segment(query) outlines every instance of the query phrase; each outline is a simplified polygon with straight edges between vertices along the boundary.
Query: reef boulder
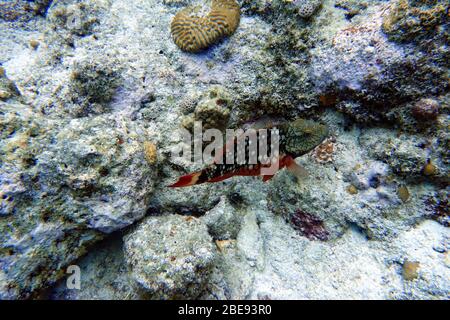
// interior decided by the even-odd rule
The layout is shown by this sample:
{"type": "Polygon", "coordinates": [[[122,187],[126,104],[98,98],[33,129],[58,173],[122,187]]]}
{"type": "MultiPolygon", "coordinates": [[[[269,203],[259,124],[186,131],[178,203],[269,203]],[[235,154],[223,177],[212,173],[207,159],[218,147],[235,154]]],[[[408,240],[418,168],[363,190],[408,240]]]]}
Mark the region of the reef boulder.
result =
{"type": "Polygon", "coordinates": [[[125,257],[131,273],[131,277],[144,297],[155,299],[189,299],[197,297],[206,286],[215,260],[215,246],[207,231],[206,225],[196,218],[188,216],[174,215],[150,217],[144,221],[132,232],[124,238],[124,247],[125,257]]]}

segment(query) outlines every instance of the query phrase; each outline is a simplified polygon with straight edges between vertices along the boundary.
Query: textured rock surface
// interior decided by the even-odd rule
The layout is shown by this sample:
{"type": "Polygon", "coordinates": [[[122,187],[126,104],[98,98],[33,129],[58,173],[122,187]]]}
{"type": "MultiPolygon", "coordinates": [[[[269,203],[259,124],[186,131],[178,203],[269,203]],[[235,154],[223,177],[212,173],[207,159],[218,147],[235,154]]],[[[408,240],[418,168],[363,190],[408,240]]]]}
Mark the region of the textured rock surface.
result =
{"type": "Polygon", "coordinates": [[[215,247],[205,225],[199,219],[177,215],[150,217],[141,223],[138,228],[124,238],[124,245],[125,257],[130,270],[131,276],[142,295],[149,298],[158,299],[181,299],[196,298],[207,284],[215,256],[215,247]]]}
{"type": "MultiPolygon", "coordinates": [[[[240,0],[241,18],[236,33],[199,54],[183,53],[171,40],[170,23],[181,7],[206,3],[202,1],[120,0],[64,1],[0,1],[0,202],[0,299],[35,297],[64,277],[67,265],[79,263],[82,268],[82,291],[72,292],[59,283],[53,298],[140,298],[126,269],[120,241],[107,250],[94,244],[119,229],[147,244],[137,256],[144,257],[164,244],[170,252],[182,254],[182,244],[198,237],[218,249],[216,260],[208,262],[211,274],[198,277],[194,271],[181,274],[184,282],[197,283],[189,294],[172,285],[169,291],[150,289],[152,297],[176,295],[209,299],[226,298],[449,298],[448,254],[448,169],[449,165],[448,16],[440,14],[443,1],[322,1],[292,1],[240,0]],[[165,188],[181,175],[199,169],[201,165],[170,157],[172,152],[184,144],[178,129],[197,119],[220,129],[238,127],[263,116],[282,122],[301,116],[326,122],[331,129],[333,145],[325,162],[314,152],[297,159],[311,174],[298,182],[289,172],[281,171],[268,184],[251,177],[240,177],[217,183],[177,189],[165,188]],[[180,219],[193,215],[194,226],[179,233],[177,243],[161,243],[152,232],[168,225],[162,214],[180,219]],[[414,277],[403,279],[405,261],[419,263],[414,277]],[[297,9],[300,4],[315,5],[311,15],[303,18],[297,9]],[[113,261],[114,266],[102,266],[101,259],[113,261]],[[409,197],[401,197],[401,188],[407,188],[409,197]]],[[[136,259],[131,265],[142,266],[144,260],[136,259]]]]}
{"type": "Polygon", "coordinates": [[[75,263],[80,269],[80,289],[67,289],[67,282],[69,275],[66,275],[53,289],[48,291],[44,297],[49,299],[62,300],[70,299],[89,300],[106,299],[110,300],[115,299],[121,299],[126,300],[143,298],[135,289],[132,281],[130,277],[123,252],[123,246],[122,235],[118,233],[101,242],[94,250],[85,256],[82,260],[75,263]]]}
{"type": "Polygon", "coordinates": [[[242,221],[242,213],[236,208],[234,208],[228,199],[224,195],[217,204],[214,208],[207,212],[200,219],[207,225],[209,234],[216,240],[223,240],[236,239],[238,233],[240,229],[242,221]]]}

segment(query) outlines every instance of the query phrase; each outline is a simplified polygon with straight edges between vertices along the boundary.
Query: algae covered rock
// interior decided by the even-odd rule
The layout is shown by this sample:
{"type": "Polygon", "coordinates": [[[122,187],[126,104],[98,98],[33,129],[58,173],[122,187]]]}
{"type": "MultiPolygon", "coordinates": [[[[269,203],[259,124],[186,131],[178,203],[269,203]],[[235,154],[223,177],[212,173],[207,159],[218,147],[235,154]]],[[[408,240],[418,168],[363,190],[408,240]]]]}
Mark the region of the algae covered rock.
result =
{"type": "Polygon", "coordinates": [[[318,91],[323,97],[335,96],[337,108],[359,122],[373,122],[388,121],[398,124],[400,116],[391,111],[415,103],[424,97],[434,99],[448,92],[447,70],[449,66],[448,51],[444,49],[448,38],[448,23],[442,17],[431,15],[434,24],[428,29],[419,24],[416,36],[406,45],[405,41],[398,41],[397,37],[407,36],[402,26],[395,30],[396,23],[402,23],[403,15],[396,20],[396,7],[399,3],[414,6],[418,6],[405,13],[407,21],[414,22],[426,16],[425,12],[428,5],[440,8],[444,5],[442,1],[401,1],[391,4],[378,3],[370,6],[360,14],[353,17],[350,23],[342,22],[332,31],[321,33],[321,29],[317,29],[318,37],[323,39],[320,44],[311,49],[310,75],[318,91]]]}
{"type": "Polygon", "coordinates": [[[448,15],[442,16],[443,1],[267,0],[240,0],[239,27],[234,4],[232,24],[222,28],[233,35],[197,54],[187,54],[172,42],[170,24],[182,7],[210,2],[201,0],[95,0],[43,1],[0,1],[0,94],[0,299],[35,297],[64,277],[67,265],[81,263],[83,292],[62,292],[63,298],[139,298],[128,282],[128,271],[142,294],[152,298],[368,298],[417,297],[444,298],[448,296],[448,268],[444,266],[448,223],[448,166],[449,162],[448,105],[448,15]],[[200,119],[206,128],[238,128],[262,116],[281,122],[302,117],[326,120],[337,139],[296,160],[310,171],[309,179],[297,180],[285,169],[266,184],[256,177],[234,177],[227,181],[188,188],[166,188],[179,176],[200,169],[201,165],[171,158],[172,149],[180,143],[177,127],[200,119]],[[420,262],[417,279],[410,281],[402,280],[402,263],[407,260],[420,262]],[[105,238],[106,244],[125,233],[125,252],[120,242],[99,251],[95,243],[105,238]],[[431,222],[437,226],[422,228],[422,223],[431,222]]]}
{"type": "Polygon", "coordinates": [[[361,140],[362,145],[367,149],[370,156],[376,159],[387,163],[395,174],[408,180],[417,182],[425,180],[438,182],[447,180],[448,170],[448,155],[447,146],[445,142],[445,137],[430,137],[419,135],[397,135],[395,132],[383,129],[370,129],[362,135],[361,140]]]}
{"type": "Polygon", "coordinates": [[[448,3],[444,0],[395,0],[388,15],[386,15],[383,21],[383,29],[388,35],[391,40],[403,42],[412,41],[417,42],[433,34],[437,30],[439,25],[449,22],[448,13],[448,3]]]}
{"type": "Polygon", "coordinates": [[[7,1],[2,0],[0,3],[0,19],[9,22],[26,22],[34,18],[39,15],[45,15],[47,10],[49,6],[52,2],[52,0],[39,0],[31,1],[21,0],[15,1],[5,0],[7,1]]]}
{"type": "Polygon", "coordinates": [[[95,25],[99,23],[98,14],[99,9],[102,5],[104,1],[97,1],[97,3],[88,1],[82,1],[72,4],[58,3],[58,0],[49,12],[49,19],[52,24],[54,29],[58,31],[64,30],[70,34],[74,34],[78,36],[85,36],[91,34],[95,25]]]}
{"type": "Polygon", "coordinates": [[[128,300],[141,298],[132,285],[123,253],[123,243],[121,234],[116,234],[100,242],[90,248],[89,253],[77,262],[82,275],[81,290],[74,290],[67,287],[67,280],[70,274],[68,274],[53,288],[44,297],[53,300],[114,300],[128,300]]]}
{"type": "Polygon", "coordinates": [[[183,102],[182,111],[188,111],[190,108],[192,112],[183,118],[182,125],[189,130],[193,130],[195,121],[200,121],[203,129],[211,129],[211,128],[223,130],[226,128],[230,117],[231,103],[231,95],[226,89],[220,86],[213,86],[203,93],[198,99],[193,96],[188,96],[183,102]]]}
{"type": "Polygon", "coordinates": [[[242,217],[240,213],[230,204],[229,200],[225,197],[221,197],[220,202],[212,209],[205,214],[201,219],[208,227],[208,231],[213,237],[215,239],[219,240],[236,239],[238,233],[240,229],[242,217]]]}
{"type": "Polygon", "coordinates": [[[18,98],[20,95],[20,93],[13,81],[9,80],[7,76],[4,69],[0,66],[0,101],[5,101],[11,98],[18,98]]]}
{"type": "Polygon", "coordinates": [[[145,220],[133,231],[124,237],[124,245],[125,257],[131,272],[131,277],[144,296],[155,299],[194,299],[200,294],[207,284],[215,258],[215,247],[205,225],[198,219],[193,217],[177,215],[167,215],[169,216],[150,217],[145,220]]]}
{"type": "Polygon", "coordinates": [[[340,131],[336,139],[336,148],[333,163],[320,163],[309,161],[307,156],[297,160],[310,172],[309,177],[297,181],[287,172],[280,172],[269,187],[268,198],[270,209],[276,214],[280,216],[303,236],[315,240],[333,239],[342,235],[345,230],[352,226],[358,226],[369,238],[384,239],[394,236],[401,230],[410,226],[419,220],[431,215],[424,200],[437,189],[432,186],[411,186],[409,191],[411,195],[408,202],[403,203],[399,197],[397,191],[404,179],[403,175],[395,176],[396,169],[383,161],[398,161],[390,155],[385,158],[373,158],[372,153],[367,154],[367,150],[371,150],[375,153],[378,148],[385,150],[392,150],[383,140],[392,132],[367,133],[363,132],[348,131],[340,131]],[[414,213],[408,209],[415,206],[414,213]]]}
{"type": "Polygon", "coordinates": [[[340,8],[341,8],[347,11],[345,16],[349,19],[350,19],[356,15],[360,14],[363,11],[369,6],[368,2],[364,1],[354,0],[336,0],[335,5],[335,7],[340,8]]]}
{"type": "Polygon", "coordinates": [[[64,274],[66,266],[86,252],[88,246],[103,238],[105,234],[124,227],[144,216],[154,181],[156,171],[148,165],[143,154],[142,145],[133,128],[126,133],[121,126],[114,125],[112,119],[102,118],[87,118],[61,122],[44,119],[27,106],[17,103],[6,104],[2,103],[0,107],[4,116],[0,124],[2,138],[0,144],[0,193],[2,197],[0,204],[0,258],[2,277],[8,289],[0,292],[2,298],[28,297],[40,289],[53,283],[64,274]]]}
{"type": "Polygon", "coordinates": [[[107,105],[111,100],[119,84],[120,76],[119,72],[109,60],[96,60],[88,59],[77,62],[74,64],[70,78],[70,83],[68,87],[68,95],[73,105],[68,111],[73,114],[79,116],[102,113],[107,110],[107,105]]]}

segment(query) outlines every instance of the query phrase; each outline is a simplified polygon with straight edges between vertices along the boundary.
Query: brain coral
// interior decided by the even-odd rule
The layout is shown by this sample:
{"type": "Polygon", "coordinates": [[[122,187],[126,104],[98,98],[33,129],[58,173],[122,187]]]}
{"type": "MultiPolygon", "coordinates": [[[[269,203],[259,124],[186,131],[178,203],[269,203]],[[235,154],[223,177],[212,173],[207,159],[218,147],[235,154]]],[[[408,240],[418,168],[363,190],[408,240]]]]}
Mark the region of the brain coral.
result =
{"type": "Polygon", "coordinates": [[[207,14],[200,6],[188,7],[178,12],[175,16],[171,24],[171,31],[175,44],[184,51],[191,52],[198,52],[207,48],[221,39],[234,33],[238,26],[240,18],[240,6],[233,0],[212,0],[211,9],[207,14]]]}

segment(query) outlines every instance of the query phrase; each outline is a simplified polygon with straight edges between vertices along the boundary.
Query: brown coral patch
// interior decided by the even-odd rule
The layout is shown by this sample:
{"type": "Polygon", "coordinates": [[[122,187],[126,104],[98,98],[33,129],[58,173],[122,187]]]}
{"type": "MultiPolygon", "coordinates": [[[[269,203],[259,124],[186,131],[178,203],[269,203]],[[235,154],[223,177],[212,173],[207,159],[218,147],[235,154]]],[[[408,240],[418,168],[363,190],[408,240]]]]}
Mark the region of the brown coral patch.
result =
{"type": "Polygon", "coordinates": [[[145,141],[143,144],[143,146],[144,154],[145,158],[149,164],[153,164],[156,163],[157,159],[157,152],[156,145],[153,143],[149,141],[145,141]]]}
{"type": "Polygon", "coordinates": [[[195,53],[204,50],[221,39],[232,34],[237,29],[240,19],[240,6],[233,0],[212,0],[211,11],[203,16],[199,7],[187,7],[176,14],[171,24],[171,31],[173,39],[176,45],[184,51],[195,53]]]}
{"type": "Polygon", "coordinates": [[[331,162],[334,160],[335,150],[336,152],[336,147],[335,145],[336,141],[335,137],[331,137],[326,139],[312,151],[312,156],[315,161],[319,163],[326,163],[331,162]]]}

